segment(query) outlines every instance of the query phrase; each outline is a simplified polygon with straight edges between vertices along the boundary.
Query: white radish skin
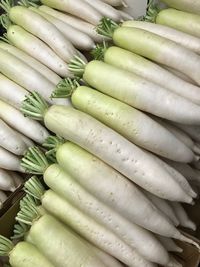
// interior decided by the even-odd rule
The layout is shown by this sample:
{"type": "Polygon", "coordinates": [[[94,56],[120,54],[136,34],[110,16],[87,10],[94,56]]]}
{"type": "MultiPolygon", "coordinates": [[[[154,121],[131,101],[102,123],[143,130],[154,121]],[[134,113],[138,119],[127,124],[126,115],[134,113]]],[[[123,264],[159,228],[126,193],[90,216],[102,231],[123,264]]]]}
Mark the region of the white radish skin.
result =
{"type": "Polygon", "coordinates": [[[137,184],[158,196],[172,200],[177,199],[190,203],[192,200],[181,188],[174,180],[151,156],[146,154],[139,148],[125,139],[123,137],[90,116],[72,108],[61,106],[56,106],[54,105],[49,108],[45,115],[44,121],[47,128],[62,137],[79,145],[95,155],[129,178],[137,184]],[[160,177],[158,181],[157,177],[160,177]],[[175,190],[171,190],[172,187],[175,190]]]}
{"type": "Polygon", "coordinates": [[[80,86],[72,93],[71,99],[73,106],[79,110],[90,115],[108,126],[120,134],[133,143],[157,154],[176,161],[187,162],[192,162],[195,158],[194,153],[165,128],[145,114],[122,102],[112,98],[87,86],[80,86]],[[154,135],[150,135],[149,132],[154,132],[154,135]]]}
{"type": "Polygon", "coordinates": [[[193,0],[192,2],[189,0],[180,0],[176,1],[172,0],[163,0],[162,2],[166,3],[169,6],[179,10],[186,11],[190,13],[191,13],[199,14],[200,16],[200,4],[198,0],[193,0]]]}
{"type": "Polygon", "coordinates": [[[172,202],[170,203],[173,208],[176,215],[179,219],[180,223],[181,226],[191,229],[194,231],[196,230],[196,226],[189,218],[186,212],[180,203],[174,202],[172,202]]]}
{"type": "MultiPolygon", "coordinates": [[[[197,125],[198,126],[194,125],[187,125],[179,123],[175,123],[175,127],[176,126],[185,132],[194,140],[198,142],[200,142],[200,127],[197,125]]],[[[173,123],[174,125],[174,122],[173,123]]]]}
{"type": "Polygon", "coordinates": [[[20,109],[22,101],[25,100],[25,97],[28,93],[29,92],[22,87],[6,77],[6,76],[0,73],[0,99],[13,106],[18,109],[20,109]]]}
{"type": "Polygon", "coordinates": [[[127,27],[133,27],[142,29],[156,34],[166,38],[175,42],[189,49],[198,54],[200,54],[200,38],[198,38],[189,34],[179,31],[170,27],[153,23],[148,22],[136,21],[127,21],[122,24],[122,26],[127,27]]]}
{"type": "Polygon", "coordinates": [[[83,241],[88,243],[86,244],[89,245],[89,246],[95,253],[99,258],[105,265],[107,267],[124,267],[124,265],[117,260],[117,259],[100,249],[95,246],[91,245],[90,243],[85,240],[83,241]]]}
{"type": "Polygon", "coordinates": [[[168,218],[173,222],[175,226],[177,226],[179,225],[179,221],[177,217],[176,216],[176,215],[173,210],[167,202],[168,201],[162,200],[164,199],[159,198],[152,194],[146,191],[143,191],[146,196],[150,199],[157,208],[167,216],[167,218],[168,218]]]}
{"type": "Polygon", "coordinates": [[[122,5],[126,6],[126,5],[125,1],[119,0],[101,0],[104,2],[112,6],[119,7],[117,6],[122,6],[122,5]]]}
{"type": "MultiPolygon", "coordinates": [[[[16,186],[13,178],[8,171],[5,170],[1,168],[0,171],[0,190],[7,191],[15,192],[13,191],[15,191],[17,187],[16,186]]],[[[0,153],[1,151],[1,146],[0,148],[0,153]]]]}
{"type": "Polygon", "coordinates": [[[123,48],[140,55],[148,58],[159,63],[163,64],[178,70],[182,72],[188,76],[200,85],[200,59],[199,55],[188,49],[170,40],[153,33],[140,29],[136,28],[124,27],[119,27],[114,31],[113,38],[115,45],[123,48]],[[148,43],[148,46],[145,45],[148,43]]]}
{"type": "Polygon", "coordinates": [[[83,19],[84,20],[94,25],[97,25],[100,21],[102,17],[101,13],[99,12],[94,8],[86,2],[85,2],[81,0],[55,0],[42,0],[41,3],[48,6],[52,8],[58,9],[58,10],[67,12],[68,13],[83,19]]]}
{"type": "Polygon", "coordinates": [[[162,66],[160,67],[162,67],[169,71],[170,72],[178,77],[184,81],[186,81],[186,82],[191,84],[194,85],[198,86],[196,82],[195,84],[195,81],[190,78],[186,75],[180,72],[179,71],[164,65],[159,64],[162,66]]]}
{"type": "Polygon", "coordinates": [[[27,149],[27,147],[22,138],[18,135],[16,133],[12,128],[7,125],[4,121],[0,119],[0,146],[4,148],[14,154],[19,156],[20,155],[24,155],[27,149]]]}
{"type": "Polygon", "coordinates": [[[45,183],[56,193],[60,196],[68,201],[74,206],[89,216],[94,219],[100,224],[104,225],[108,229],[116,234],[121,239],[134,249],[142,256],[147,260],[153,262],[163,265],[166,265],[169,261],[169,256],[167,252],[157,240],[152,233],[135,224],[130,222],[114,210],[109,207],[89,193],[81,186],[70,176],[61,169],[58,165],[54,165],[54,170],[51,169],[46,171],[45,175],[45,183]],[[48,176],[48,172],[54,172],[55,176],[48,176]],[[56,180],[55,177],[59,177],[59,184],[55,184],[56,180]]]}
{"type": "Polygon", "coordinates": [[[57,27],[57,29],[61,31],[64,36],[78,49],[83,50],[89,51],[95,47],[95,43],[94,42],[89,36],[73,27],[72,26],[57,18],[42,11],[37,8],[31,8],[32,10],[36,12],[42,16],[57,27]]]}
{"type": "Polygon", "coordinates": [[[169,71],[165,66],[161,66],[141,56],[123,49],[115,46],[111,46],[113,47],[108,48],[104,54],[104,61],[109,64],[118,67],[136,74],[150,81],[163,87],[163,86],[171,91],[192,101],[193,103],[200,104],[200,96],[199,87],[191,83],[191,79],[189,82],[184,81],[183,79],[178,77],[169,71]]]}
{"type": "Polygon", "coordinates": [[[29,138],[21,133],[17,131],[16,130],[17,135],[19,135],[21,139],[22,137],[22,139],[26,145],[27,148],[34,146],[34,142],[29,138]]]}
{"type": "Polygon", "coordinates": [[[3,204],[7,199],[7,197],[5,193],[1,190],[0,191],[0,210],[3,206],[3,204]]]}
{"type": "Polygon", "coordinates": [[[179,172],[185,177],[186,177],[188,181],[195,181],[199,183],[200,183],[200,177],[197,173],[196,170],[189,165],[187,164],[177,162],[166,159],[164,159],[168,164],[174,168],[179,172]]]}
{"type": "Polygon", "coordinates": [[[24,116],[21,112],[10,105],[0,100],[0,118],[3,120],[14,129],[15,129],[31,139],[38,143],[42,144],[49,135],[48,131],[38,122],[28,118],[24,116]]]}
{"type": "Polygon", "coordinates": [[[9,171],[9,173],[13,179],[16,189],[17,188],[21,186],[24,180],[19,174],[15,172],[9,171]]]}
{"type": "Polygon", "coordinates": [[[61,78],[56,74],[44,65],[32,57],[25,53],[21,50],[17,48],[12,45],[8,44],[4,42],[0,42],[0,48],[8,52],[24,62],[34,69],[39,72],[46,78],[56,85],[61,81],[61,78]]]}
{"type": "Polygon", "coordinates": [[[173,134],[182,142],[194,152],[199,154],[200,152],[200,148],[198,148],[190,137],[190,136],[185,133],[185,132],[178,128],[174,125],[170,124],[170,123],[159,118],[154,116],[153,118],[166,128],[173,134]]]}
{"type": "Polygon", "coordinates": [[[120,22],[121,17],[118,11],[111,6],[106,3],[103,2],[99,0],[92,0],[94,1],[87,0],[83,0],[86,2],[101,13],[104,17],[107,17],[113,20],[118,22],[119,20],[120,22]]]}
{"type": "Polygon", "coordinates": [[[119,13],[123,21],[132,20],[134,19],[131,15],[121,10],[118,10],[119,13]]]}
{"type": "Polygon", "coordinates": [[[55,51],[57,55],[61,57],[64,61],[68,62],[72,59],[75,54],[76,56],[76,51],[72,44],[68,41],[56,27],[41,16],[30,9],[22,6],[15,6],[10,9],[9,13],[9,17],[11,21],[27,30],[28,31],[42,40],[55,51]]]}
{"type": "Polygon", "coordinates": [[[30,67],[30,66],[11,54],[4,50],[0,48],[0,70],[4,75],[29,91],[36,91],[40,93],[46,100],[47,102],[51,103],[66,104],[70,103],[69,101],[53,100],[50,99],[51,94],[55,89],[55,84],[54,84],[45,78],[42,74],[30,67]]]}
{"type": "Polygon", "coordinates": [[[68,67],[67,63],[64,62],[51,48],[38,38],[28,32],[21,27],[17,25],[12,25],[8,28],[7,32],[7,36],[9,41],[15,46],[40,62],[45,65],[60,76],[65,77],[71,76],[68,67]]]}
{"type": "Polygon", "coordinates": [[[176,252],[180,253],[183,252],[183,249],[178,246],[173,240],[173,239],[161,236],[157,236],[157,237],[163,245],[167,250],[168,251],[172,252],[176,252]]]}
{"type": "Polygon", "coordinates": [[[102,36],[97,34],[95,30],[94,25],[91,24],[76,17],[72,16],[68,14],[65,14],[61,12],[47,6],[43,5],[41,6],[39,6],[39,10],[43,11],[43,12],[61,20],[67,24],[68,24],[80,31],[81,31],[91,37],[94,42],[101,42],[103,41],[103,37],[102,36]]]}
{"type": "Polygon", "coordinates": [[[139,109],[153,114],[160,117],[164,118],[168,118],[169,120],[176,121],[187,124],[200,124],[200,106],[197,105],[188,100],[187,99],[176,94],[137,75],[115,67],[103,62],[93,60],[88,63],[85,67],[83,78],[90,86],[95,88],[100,91],[134,107],[139,109]],[[112,79],[109,78],[112,76],[112,79]]]}
{"type": "Polygon", "coordinates": [[[151,154],[154,159],[167,171],[182,188],[186,193],[187,194],[194,198],[198,196],[197,195],[193,190],[186,178],[180,173],[175,169],[159,158],[151,154]]]}
{"type": "Polygon", "coordinates": [[[171,222],[167,220],[163,213],[158,210],[153,204],[131,181],[96,157],[80,147],[70,142],[67,142],[60,146],[56,154],[56,156],[59,166],[73,177],[76,181],[97,198],[116,211],[121,214],[130,221],[135,223],[155,233],[166,236],[173,236],[176,230],[171,222]],[[130,201],[135,205],[130,205],[130,201]],[[135,208],[139,206],[139,209],[135,208]]]}
{"type": "Polygon", "coordinates": [[[156,267],[156,265],[152,263],[148,262],[143,258],[134,250],[124,242],[111,231],[106,228],[102,225],[97,223],[94,219],[88,216],[84,213],[72,206],[71,203],[65,200],[56,194],[52,190],[48,190],[45,194],[42,199],[42,204],[44,208],[54,216],[59,218],[63,222],[69,226],[78,234],[79,234],[94,245],[126,264],[131,265],[131,263],[133,267],[156,267]],[[56,200],[56,204],[53,200],[52,199],[56,200]],[[63,210],[60,208],[63,207],[63,210]],[[60,207],[58,210],[58,206],[60,207]],[[65,210],[65,212],[62,211],[65,210]]]}
{"type": "MultiPolygon", "coordinates": [[[[20,167],[21,162],[20,158],[8,151],[1,147],[0,148],[0,168],[2,169],[15,171],[24,172],[24,170],[20,167]]],[[[9,189],[12,191],[14,191],[14,188],[9,189]]]]}

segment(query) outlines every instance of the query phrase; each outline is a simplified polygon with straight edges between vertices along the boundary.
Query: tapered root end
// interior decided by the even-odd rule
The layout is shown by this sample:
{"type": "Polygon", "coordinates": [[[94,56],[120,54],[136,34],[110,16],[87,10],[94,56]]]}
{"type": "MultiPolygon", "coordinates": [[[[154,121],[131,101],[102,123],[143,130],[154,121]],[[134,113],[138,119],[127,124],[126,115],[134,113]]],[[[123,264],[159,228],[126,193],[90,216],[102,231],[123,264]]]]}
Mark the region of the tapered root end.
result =
{"type": "Polygon", "coordinates": [[[173,257],[170,257],[170,261],[169,262],[166,266],[167,267],[180,267],[184,266],[173,257]]]}
{"type": "Polygon", "coordinates": [[[200,245],[198,243],[191,239],[187,237],[182,234],[181,233],[179,240],[190,244],[193,245],[200,251],[200,245]]]}
{"type": "Polygon", "coordinates": [[[200,148],[195,144],[193,147],[193,152],[197,154],[198,155],[200,155],[200,148]]]}
{"type": "Polygon", "coordinates": [[[196,231],[197,227],[196,227],[195,223],[190,220],[189,219],[185,225],[185,227],[186,227],[194,231],[196,231]]]}

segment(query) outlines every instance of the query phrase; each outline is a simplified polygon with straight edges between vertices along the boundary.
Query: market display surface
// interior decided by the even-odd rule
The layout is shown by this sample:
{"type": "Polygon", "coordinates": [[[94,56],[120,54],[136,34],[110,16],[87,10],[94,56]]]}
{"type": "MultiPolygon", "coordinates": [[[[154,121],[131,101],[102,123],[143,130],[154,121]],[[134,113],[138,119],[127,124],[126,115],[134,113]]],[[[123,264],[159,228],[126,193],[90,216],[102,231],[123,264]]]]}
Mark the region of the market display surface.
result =
{"type": "Polygon", "coordinates": [[[184,259],[185,246],[189,245],[200,260],[200,243],[196,234],[198,223],[192,219],[190,208],[197,206],[200,190],[200,21],[200,2],[195,0],[175,0],[149,1],[145,17],[134,18],[127,12],[128,4],[125,0],[23,0],[16,2],[12,0],[1,0],[0,6],[3,11],[0,20],[4,33],[0,38],[0,209],[3,214],[16,203],[13,197],[22,192],[19,205],[12,230],[12,236],[0,235],[0,266],[25,267],[148,267],[190,267],[184,259]]]}

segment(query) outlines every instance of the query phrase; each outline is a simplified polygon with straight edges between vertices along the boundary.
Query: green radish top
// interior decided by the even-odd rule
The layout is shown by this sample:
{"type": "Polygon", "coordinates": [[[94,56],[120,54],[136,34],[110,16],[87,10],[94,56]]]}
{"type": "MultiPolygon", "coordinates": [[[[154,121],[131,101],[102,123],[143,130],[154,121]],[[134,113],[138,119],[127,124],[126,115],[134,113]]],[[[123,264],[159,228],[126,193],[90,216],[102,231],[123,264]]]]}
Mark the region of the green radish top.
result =
{"type": "Polygon", "coordinates": [[[145,14],[142,18],[143,21],[153,22],[154,24],[156,21],[157,16],[158,14],[161,10],[161,9],[157,3],[156,4],[154,0],[150,0],[148,5],[147,7],[146,16],[145,14]]]}
{"type": "Polygon", "coordinates": [[[49,136],[42,145],[47,149],[47,152],[45,153],[46,157],[52,161],[52,162],[56,162],[56,153],[58,149],[61,145],[65,143],[65,139],[59,136],[49,136]]]}
{"type": "Polygon", "coordinates": [[[30,147],[23,158],[22,157],[21,164],[27,173],[36,174],[40,175],[43,174],[44,174],[45,170],[49,167],[50,163],[43,152],[39,148],[35,146],[35,147],[30,147]]]}
{"type": "Polygon", "coordinates": [[[13,245],[12,241],[1,235],[0,236],[0,256],[9,256],[10,252],[13,250],[14,247],[14,243],[13,245]]]}

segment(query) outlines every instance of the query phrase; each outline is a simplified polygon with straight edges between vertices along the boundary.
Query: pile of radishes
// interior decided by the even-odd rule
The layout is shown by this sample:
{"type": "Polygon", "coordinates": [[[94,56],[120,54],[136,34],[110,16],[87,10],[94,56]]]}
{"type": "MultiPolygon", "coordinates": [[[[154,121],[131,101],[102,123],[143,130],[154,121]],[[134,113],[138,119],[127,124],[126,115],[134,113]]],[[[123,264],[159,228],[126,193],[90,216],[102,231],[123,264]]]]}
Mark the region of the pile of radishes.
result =
{"type": "Polygon", "coordinates": [[[22,0],[15,7],[11,0],[2,0],[0,5],[6,12],[1,18],[1,22],[7,31],[0,43],[0,169],[0,189],[14,191],[17,185],[11,182],[15,171],[34,174],[24,185],[26,196],[22,199],[13,234],[14,239],[25,239],[15,245],[4,237],[0,237],[0,256],[8,256],[12,267],[120,267],[124,266],[137,267],[154,267],[159,265],[167,267],[178,267],[183,265],[170,253],[181,253],[182,249],[177,245],[175,240],[187,242],[200,249],[199,244],[185,235],[178,227],[183,227],[195,230],[196,226],[189,218],[181,203],[194,204],[199,193],[200,181],[200,72],[200,41],[199,37],[200,19],[200,3],[192,0],[162,0],[171,7],[161,10],[152,3],[148,8],[147,14],[143,21],[132,20],[121,8],[125,3],[119,0],[49,0],[33,1],[22,0]]]}

